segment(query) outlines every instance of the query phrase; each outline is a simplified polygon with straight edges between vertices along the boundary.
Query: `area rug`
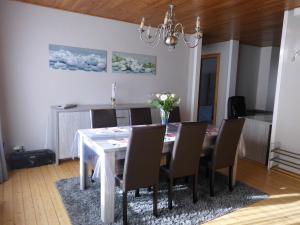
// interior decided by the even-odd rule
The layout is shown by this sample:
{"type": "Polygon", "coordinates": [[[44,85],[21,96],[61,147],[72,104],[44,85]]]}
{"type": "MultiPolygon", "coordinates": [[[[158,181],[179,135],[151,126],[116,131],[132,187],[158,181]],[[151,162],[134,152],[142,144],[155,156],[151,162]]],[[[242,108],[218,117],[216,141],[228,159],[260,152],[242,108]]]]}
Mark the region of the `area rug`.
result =
{"type": "MultiPolygon", "coordinates": [[[[173,200],[173,209],[168,211],[167,192],[167,186],[165,182],[161,184],[158,196],[158,207],[159,217],[157,218],[152,215],[152,193],[145,189],[140,190],[141,197],[135,197],[133,192],[129,192],[128,197],[128,218],[129,224],[142,225],[156,225],[160,224],[167,225],[194,225],[201,224],[261,200],[268,198],[267,194],[239,182],[237,182],[233,192],[229,192],[227,184],[227,177],[220,174],[216,174],[215,189],[215,197],[210,197],[209,192],[208,179],[201,178],[199,182],[199,201],[195,204],[192,203],[192,192],[190,186],[181,184],[174,187],[173,200]]],[[[57,187],[73,225],[102,225],[100,214],[100,184],[96,182],[89,184],[86,190],[82,191],[79,188],[79,178],[62,179],[56,183],[57,187]]],[[[115,189],[115,225],[122,224],[122,192],[117,186],[115,189]]]]}

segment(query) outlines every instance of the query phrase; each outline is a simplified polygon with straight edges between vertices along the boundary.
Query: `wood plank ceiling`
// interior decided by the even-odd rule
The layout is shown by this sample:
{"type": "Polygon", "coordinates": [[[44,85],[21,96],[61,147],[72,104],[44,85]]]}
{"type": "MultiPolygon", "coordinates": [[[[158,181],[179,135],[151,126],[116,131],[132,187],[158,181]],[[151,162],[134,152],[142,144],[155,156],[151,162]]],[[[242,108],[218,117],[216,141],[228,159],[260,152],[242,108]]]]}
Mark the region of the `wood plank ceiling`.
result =
{"type": "MultiPolygon", "coordinates": [[[[201,17],[201,25],[204,35],[203,40],[205,44],[218,42],[233,39],[240,40],[241,43],[259,46],[269,46],[273,45],[278,46],[280,45],[281,34],[284,10],[300,7],[300,0],[174,0],[176,19],[184,25],[186,31],[192,33],[195,25],[195,20],[198,15],[201,17]]],[[[165,12],[170,1],[168,0],[17,0],[24,2],[85,14],[139,24],[142,17],[146,16],[146,25],[150,25],[155,26],[162,22],[165,12]]]]}

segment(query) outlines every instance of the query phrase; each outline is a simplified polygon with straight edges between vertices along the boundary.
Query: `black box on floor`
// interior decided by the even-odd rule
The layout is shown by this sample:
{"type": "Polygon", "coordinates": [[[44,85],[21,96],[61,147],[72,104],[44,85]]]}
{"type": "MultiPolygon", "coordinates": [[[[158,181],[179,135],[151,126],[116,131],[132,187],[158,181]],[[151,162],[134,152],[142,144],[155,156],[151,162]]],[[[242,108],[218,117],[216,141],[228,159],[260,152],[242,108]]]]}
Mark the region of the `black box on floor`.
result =
{"type": "Polygon", "coordinates": [[[55,163],[55,153],[52,151],[48,149],[41,149],[43,150],[24,151],[18,152],[14,152],[12,153],[10,158],[11,168],[14,169],[36,167],[49,164],[55,163]]]}

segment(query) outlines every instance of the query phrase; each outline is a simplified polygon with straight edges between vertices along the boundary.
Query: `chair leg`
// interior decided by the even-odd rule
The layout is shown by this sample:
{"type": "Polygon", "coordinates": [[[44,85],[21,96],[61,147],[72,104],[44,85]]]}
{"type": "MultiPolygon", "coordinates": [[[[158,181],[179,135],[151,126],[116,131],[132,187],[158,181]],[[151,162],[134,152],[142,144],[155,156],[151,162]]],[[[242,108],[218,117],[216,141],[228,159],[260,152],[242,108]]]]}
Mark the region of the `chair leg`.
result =
{"type": "Polygon", "coordinates": [[[135,197],[140,197],[139,189],[136,189],[135,192],[135,197]]]}
{"type": "Polygon", "coordinates": [[[207,178],[209,178],[210,171],[209,167],[206,167],[206,171],[205,176],[207,178]]]}
{"type": "Polygon", "coordinates": [[[91,172],[91,176],[90,179],[91,177],[91,182],[94,183],[96,181],[92,178],[94,174],[94,170],[92,168],[91,172]]]}
{"type": "Polygon", "coordinates": [[[233,189],[233,183],[232,185],[233,181],[232,179],[233,177],[233,166],[230,166],[229,169],[229,181],[228,179],[229,185],[229,189],[232,193],[233,189]]]}
{"type": "Polygon", "coordinates": [[[198,200],[197,191],[198,177],[199,176],[195,175],[193,177],[193,203],[196,203],[198,200]]]}
{"type": "Polygon", "coordinates": [[[171,210],[173,208],[172,203],[172,193],[173,183],[173,179],[170,179],[169,183],[168,194],[168,208],[171,210]]]}
{"type": "Polygon", "coordinates": [[[123,224],[126,225],[128,224],[127,219],[127,208],[128,207],[127,203],[128,205],[127,200],[127,192],[123,191],[123,224]]]}
{"type": "Polygon", "coordinates": [[[157,206],[157,189],[158,189],[157,185],[154,185],[153,188],[153,215],[156,217],[158,217],[157,206]]]}
{"type": "Polygon", "coordinates": [[[214,195],[214,185],[215,175],[215,171],[212,169],[210,169],[210,196],[213,197],[214,195]]]}

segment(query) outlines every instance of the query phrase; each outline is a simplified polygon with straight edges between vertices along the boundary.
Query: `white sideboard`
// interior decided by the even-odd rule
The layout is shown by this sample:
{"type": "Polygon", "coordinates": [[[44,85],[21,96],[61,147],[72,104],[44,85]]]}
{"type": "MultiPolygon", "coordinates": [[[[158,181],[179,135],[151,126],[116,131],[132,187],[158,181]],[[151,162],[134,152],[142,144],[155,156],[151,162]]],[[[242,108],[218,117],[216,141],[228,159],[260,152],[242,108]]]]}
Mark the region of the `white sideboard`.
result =
{"type": "MultiPolygon", "coordinates": [[[[91,120],[90,111],[94,109],[106,109],[113,108],[109,105],[81,105],[70,109],[62,109],[55,106],[51,106],[51,136],[52,148],[56,155],[56,163],[59,163],[59,160],[68,159],[72,158],[71,149],[75,135],[78,129],[86,129],[91,128],[91,120]]],[[[118,105],[115,107],[116,111],[117,119],[118,126],[125,126],[130,124],[129,108],[134,108],[149,107],[149,105],[131,104],[125,105],[118,105]]],[[[151,108],[152,123],[160,123],[160,118],[159,112],[157,109],[151,108]]]]}

